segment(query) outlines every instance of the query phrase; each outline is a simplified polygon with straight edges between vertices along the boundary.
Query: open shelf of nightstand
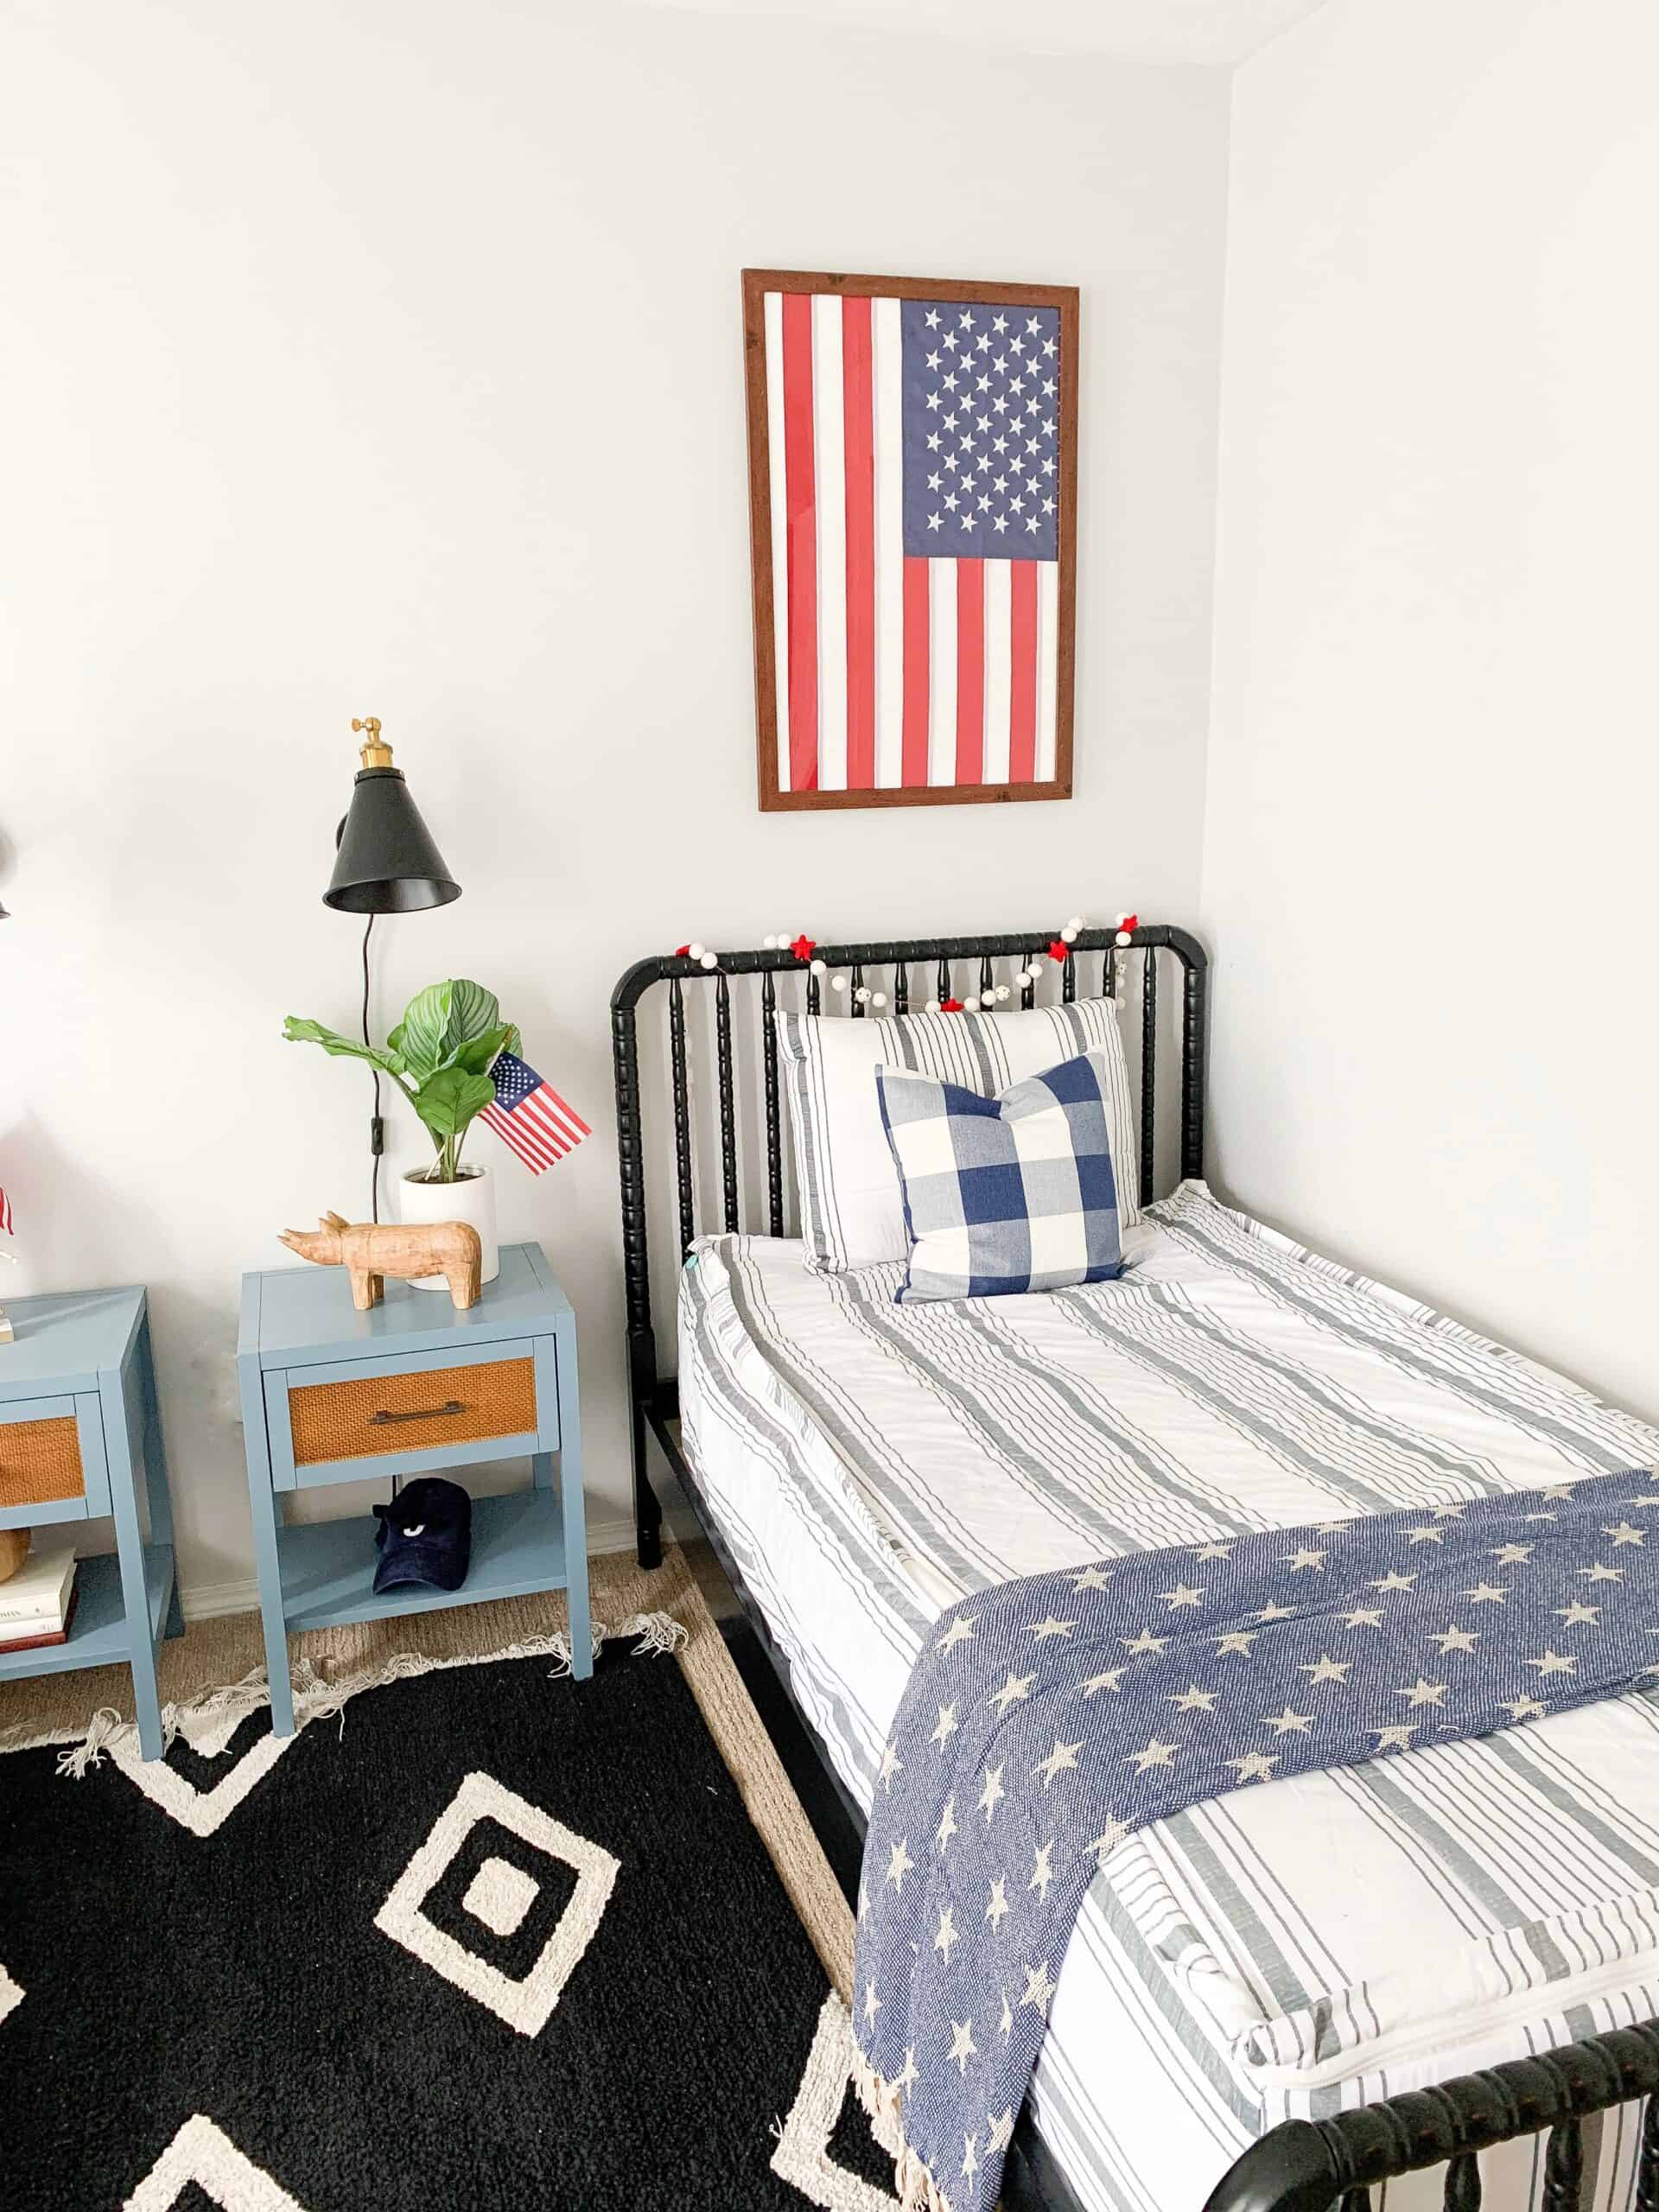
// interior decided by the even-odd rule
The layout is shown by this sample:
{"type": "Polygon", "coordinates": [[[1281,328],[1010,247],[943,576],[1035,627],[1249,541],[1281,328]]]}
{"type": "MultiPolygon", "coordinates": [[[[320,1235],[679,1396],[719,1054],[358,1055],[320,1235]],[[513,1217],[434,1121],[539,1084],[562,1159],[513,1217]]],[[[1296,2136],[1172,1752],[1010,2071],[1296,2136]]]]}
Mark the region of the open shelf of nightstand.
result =
{"type": "Polygon", "coordinates": [[[560,1500],[551,1491],[539,1489],[473,1501],[470,1567],[466,1582],[454,1592],[400,1584],[377,1597],[372,1587],[378,1559],[372,1521],[361,1517],[283,1526],[276,1534],[286,1627],[290,1631],[356,1623],[566,1587],[566,1557],[560,1500]]]}
{"type": "MultiPolygon", "coordinates": [[[[111,1554],[80,1560],[77,1567],[74,1610],[67,1642],[0,1656],[0,1680],[127,1662],[133,1648],[134,1632],[126,1618],[118,1556],[111,1554]]],[[[160,1638],[173,1592],[175,1567],[173,1547],[147,1543],[143,1548],[149,1619],[142,1632],[152,1644],[160,1638]]]]}

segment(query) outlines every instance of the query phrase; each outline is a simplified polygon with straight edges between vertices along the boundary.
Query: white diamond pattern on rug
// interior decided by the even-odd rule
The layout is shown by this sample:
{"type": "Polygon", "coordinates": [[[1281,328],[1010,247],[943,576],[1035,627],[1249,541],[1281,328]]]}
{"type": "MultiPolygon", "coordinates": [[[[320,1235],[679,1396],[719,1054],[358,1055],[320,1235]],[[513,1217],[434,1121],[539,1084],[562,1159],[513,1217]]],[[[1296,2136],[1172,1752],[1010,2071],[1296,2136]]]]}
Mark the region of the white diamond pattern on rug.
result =
{"type": "MultiPolygon", "coordinates": [[[[613,1853],[573,1831],[486,1774],[468,1775],[376,1915],[375,1927],[519,2033],[532,2037],[544,2027],[599,1924],[621,1866],[613,1853]],[[424,1903],[463,1847],[474,1827],[488,1817],[528,1845],[576,1872],[576,1888],[533,1966],[521,1980],[512,1979],[437,1926],[424,1914],[424,1903]]],[[[531,1878],[500,1860],[490,1860],[480,1868],[467,1892],[465,1905],[486,1926],[505,1935],[521,1924],[536,1893],[531,1878]],[[527,1890],[500,1879],[486,1882],[493,1866],[527,1885],[527,1890]],[[490,1913],[514,1916],[499,1929],[490,1913]]]]}
{"type": "Polygon", "coordinates": [[[512,1936],[522,1924],[538,1892],[538,1885],[519,1868],[493,1856],[483,1861],[462,1899],[462,1907],[501,1938],[512,1936]]]}
{"type": "Polygon", "coordinates": [[[304,2212],[304,2208],[252,2163],[209,2118],[197,2113],[184,2125],[149,2174],[126,2202],[123,2212],[169,2212],[189,2185],[194,2183],[221,2212],[304,2212]]]}
{"type": "Polygon", "coordinates": [[[0,2024],[22,2003],[26,1993],[9,1974],[3,1965],[0,1965],[0,2024]]]}
{"type": "Polygon", "coordinates": [[[299,1738],[265,1735],[254,1743],[209,1790],[201,1790],[166,1764],[165,1758],[146,1761],[141,1756],[136,1730],[128,1727],[108,1740],[103,1748],[114,1764],[154,1803],[199,1839],[212,1835],[267,1775],[299,1738]]]}
{"type": "Polygon", "coordinates": [[[854,2044],[849,2015],[840,1998],[832,1992],[824,2001],[798,2096],[785,2124],[771,2163],[774,2172],[824,2212],[895,2212],[898,2198],[832,2160],[829,2146],[851,2086],[854,2044]]]}

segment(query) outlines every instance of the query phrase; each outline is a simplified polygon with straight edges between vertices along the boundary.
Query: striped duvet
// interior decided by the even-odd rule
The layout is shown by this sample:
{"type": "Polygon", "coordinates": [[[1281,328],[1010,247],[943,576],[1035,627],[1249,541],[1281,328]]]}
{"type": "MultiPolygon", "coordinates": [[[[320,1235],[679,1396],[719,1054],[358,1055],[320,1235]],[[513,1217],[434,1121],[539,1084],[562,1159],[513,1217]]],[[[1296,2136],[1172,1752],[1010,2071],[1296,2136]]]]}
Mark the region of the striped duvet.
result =
{"type": "MultiPolygon", "coordinates": [[[[703,1241],[686,1268],[680,1306],[682,1411],[687,1452],[791,1664],[797,1691],[851,1789],[868,1804],[882,1745],[925,1628],[946,1602],[988,1584],[1103,1554],[1535,1485],[1659,1461],[1659,1433],[1450,1322],[1296,1248],[1186,1185],[1125,1237],[1132,1269],[1121,1283],[1036,1296],[907,1309],[892,1305],[898,1266],[809,1275],[795,1243],[734,1236],[703,1241]]],[[[1096,1877],[1063,1967],[1032,2095],[1034,2116],[1084,2204],[1122,2212],[1193,2212],[1240,2149],[1281,2118],[1320,2114],[1659,2012],[1659,1698],[1639,1693],[1481,1741],[1433,1747],[1382,1766],[1310,1775],[1214,1800],[1124,1841],[1096,1877]]],[[[1628,2111],[1592,2127],[1591,2212],[1629,2202],[1638,2145],[1628,2111]]],[[[1517,2205],[1537,2196],[1541,2158],[1529,2142],[1490,2154],[1491,2177],[1517,2205]]]]}

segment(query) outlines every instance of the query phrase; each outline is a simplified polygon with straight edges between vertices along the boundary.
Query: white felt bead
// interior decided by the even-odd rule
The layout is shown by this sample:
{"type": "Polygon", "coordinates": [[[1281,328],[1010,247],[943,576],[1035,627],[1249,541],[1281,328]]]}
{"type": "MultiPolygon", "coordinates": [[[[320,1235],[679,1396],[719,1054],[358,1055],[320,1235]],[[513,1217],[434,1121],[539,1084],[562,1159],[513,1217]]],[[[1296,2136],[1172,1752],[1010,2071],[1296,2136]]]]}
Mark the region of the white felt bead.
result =
{"type": "Polygon", "coordinates": [[[822,976],[827,972],[827,963],[820,958],[813,958],[809,964],[810,971],[814,976],[822,976]]]}
{"type": "Polygon", "coordinates": [[[1128,948],[1133,943],[1132,934],[1128,931],[1121,929],[1116,933],[1115,943],[1120,948],[1128,948]]]}
{"type": "Polygon", "coordinates": [[[875,1007],[880,1008],[885,1007],[887,1001],[886,993],[877,990],[871,995],[871,1002],[875,1007]]]}
{"type": "Polygon", "coordinates": [[[1080,931],[1084,926],[1084,918],[1080,915],[1075,914],[1068,918],[1067,928],[1076,931],[1080,931]]]}
{"type": "Polygon", "coordinates": [[[1011,987],[1006,984],[996,986],[995,995],[998,1002],[1003,1002],[1007,1001],[1011,995],[1011,987]]]}
{"type": "Polygon", "coordinates": [[[838,974],[831,978],[831,988],[838,992],[844,992],[848,987],[847,978],[842,975],[838,974]]]}
{"type": "Polygon", "coordinates": [[[688,947],[688,956],[695,961],[701,962],[704,956],[705,948],[699,943],[693,942],[688,947]]]}
{"type": "Polygon", "coordinates": [[[1068,924],[1060,933],[1062,942],[1070,944],[1074,944],[1079,932],[1077,927],[1068,924]]]}
{"type": "Polygon", "coordinates": [[[762,946],[764,950],[776,950],[778,942],[775,933],[767,932],[762,938],[762,946]]]}
{"type": "Polygon", "coordinates": [[[716,954],[711,951],[704,951],[700,957],[700,964],[704,970],[714,970],[718,965],[716,954]]]}
{"type": "Polygon", "coordinates": [[[931,1014],[938,1014],[941,1010],[941,1001],[937,998],[931,998],[926,1003],[926,1011],[931,1014]]]}
{"type": "Polygon", "coordinates": [[[867,1004],[871,1001],[873,995],[871,989],[865,986],[858,986],[854,995],[858,1002],[867,1004]]]}

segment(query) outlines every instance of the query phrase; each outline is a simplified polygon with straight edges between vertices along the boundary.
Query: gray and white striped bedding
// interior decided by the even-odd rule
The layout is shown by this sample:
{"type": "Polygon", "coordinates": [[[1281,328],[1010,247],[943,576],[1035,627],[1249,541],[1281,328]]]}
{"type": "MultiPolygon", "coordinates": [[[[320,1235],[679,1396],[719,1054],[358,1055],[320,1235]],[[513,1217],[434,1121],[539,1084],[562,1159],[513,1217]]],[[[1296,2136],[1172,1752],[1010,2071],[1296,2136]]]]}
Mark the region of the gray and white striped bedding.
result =
{"type": "MultiPolygon", "coordinates": [[[[942,1605],[986,1585],[1110,1553],[1533,1485],[1659,1462],[1659,1433],[1422,1307],[1305,1252],[1187,1185],[1125,1235],[1125,1279],[1076,1291],[906,1309],[891,1303],[899,1267],[809,1274],[797,1243],[734,1236],[702,1241],[686,1266],[680,1301],[681,1395],[685,1444],[703,1489],[791,1663],[798,1694],[850,1788],[864,1802],[913,1656],[942,1605]]],[[[1187,2212],[1251,2139],[1284,2117],[1321,2114],[1659,2012],[1659,1695],[1638,1693],[1484,1740],[1429,1748],[1382,1766],[1308,1775],[1219,1798],[1125,1840],[1097,1876],[1065,1961],[1032,2094],[1034,2115],[1083,2203],[1109,2212],[1187,2212]]],[[[1630,2200],[1637,2144],[1632,2113],[1619,2112],[1590,2132],[1596,2164],[1586,2212],[1616,2212],[1630,2200]]],[[[1511,2203],[1537,2198],[1541,2158],[1530,2142],[1491,2153],[1489,2169],[1511,2203]]],[[[1396,2212],[1424,2185],[1394,2188],[1396,2212]]]]}

